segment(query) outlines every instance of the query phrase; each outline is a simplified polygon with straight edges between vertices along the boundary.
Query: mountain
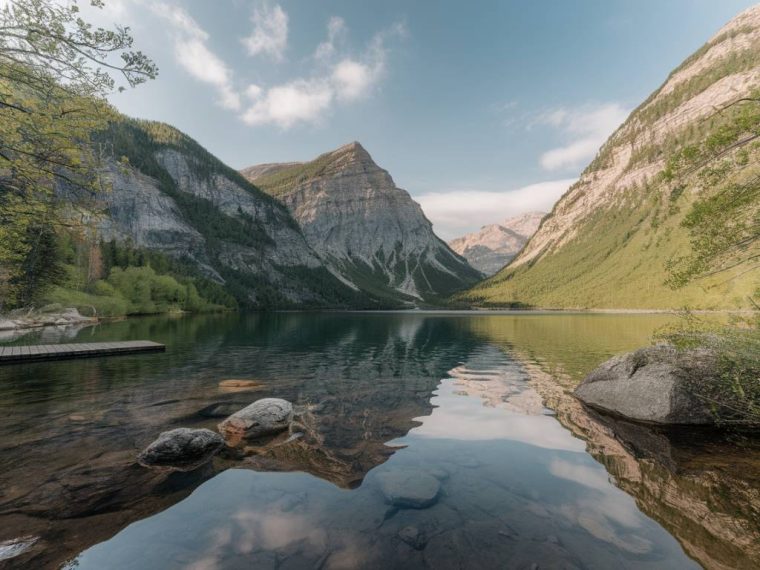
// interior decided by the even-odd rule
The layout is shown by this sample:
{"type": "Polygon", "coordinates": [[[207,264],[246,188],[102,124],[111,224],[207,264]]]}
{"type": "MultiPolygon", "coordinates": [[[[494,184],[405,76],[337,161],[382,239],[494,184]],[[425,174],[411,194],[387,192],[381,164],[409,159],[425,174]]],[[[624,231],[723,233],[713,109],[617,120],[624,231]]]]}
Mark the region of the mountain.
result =
{"type": "Polygon", "coordinates": [[[580,178],[559,201],[518,256],[501,272],[462,295],[462,300],[474,305],[493,306],[517,305],[565,308],[676,308],[723,309],[748,307],[760,281],[760,267],[739,260],[759,258],[758,245],[760,186],[760,8],[758,4],[735,17],[695,53],[674,70],[660,88],[641,104],[605,143],[580,178]],[[707,274],[685,286],[672,288],[684,267],[707,274]],[[741,237],[734,248],[723,242],[732,235],[741,237]],[[713,258],[701,257],[695,251],[714,253],[713,258]]]}
{"type": "Polygon", "coordinates": [[[259,308],[284,307],[346,307],[369,306],[369,299],[331,274],[315,251],[309,246],[297,224],[285,207],[250,183],[236,171],[225,165],[188,136],[165,124],[124,118],[111,124],[110,129],[95,136],[105,158],[103,174],[111,190],[100,194],[96,209],[102,213],[94,217],[97,239],[107,242],[112,240],[142,250],[163,254],[186,273],[220,284],[244,306],[259,308]]]}
{"type": "Polygon", "coordinates": [[[482,275],[434,234],[432,227],[419,206],[406,191],[397,187],[388,172],[380,168],[358,142],[353,142],[306,163],[270,164],[250,167],[240,171],[248,180],[284,204],[298,223],[309,245],[321,258],[332,273],[340,278],[345,285],[369,295],[383,303],[416,304],[420,302],[433,302],[472,285],[481,279],[482,275]]]}
{"type": "Polygon", "coordinates": [[[540,212],[531,212],[505,220],[499,224],[492,224],[484,226],[477,232],[471,233],[453,240],[448,243],[452,250],[461,255],[474,267],[489,276],[494,274],[506,265],[524,246],[536,230],[545,214],[540,212]]]}

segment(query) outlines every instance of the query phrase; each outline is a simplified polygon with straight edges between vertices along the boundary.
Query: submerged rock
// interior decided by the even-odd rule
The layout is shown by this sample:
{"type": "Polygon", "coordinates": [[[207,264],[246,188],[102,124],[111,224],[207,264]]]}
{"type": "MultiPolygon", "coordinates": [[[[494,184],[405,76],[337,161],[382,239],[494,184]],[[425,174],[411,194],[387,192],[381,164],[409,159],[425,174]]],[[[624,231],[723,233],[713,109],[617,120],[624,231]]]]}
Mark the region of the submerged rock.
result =
{"type": "Polygon", "coordinates": [[[219,387],[224,390],[229,390],[231,391],[257,389],[264,387],[262,383],[256,380],[240,379],[227,379],[219,382],[219,387]]]}
{"type": "Polygon", "coordinates": [[[715,354],[710,351],[699,349],[680,351],[669,345],[657,345],[614,357],[591,372],[575,390],[575,395],[586,404],[594,408],[619,415],[634,420],[662,424],[713,424],[715,419],[706,400],[698,396],[699,386],[717,382],[717,360],[715,354]]]}
{"type": "Polygon", "coordinates": [[[427,473],[411,469],[396,470],[384,472],[378,475],[380,488],[387,502],[396,507],[421,509],[429,507],[436,503],[440,492],[440,485],[439,480],[427,473]]]}
{"type": "Polygon", "coordinates": [[[415,526],[408,526],[399,530],[398,535],[401,540],[416,550],[423,550],[427,542],[426,534],[415,526]]]}
{"type": "Polygon", "coordinates": [[[278,433],[288,428],[293,418],[293,407],[291,403],[285,400],[277,398],[264,398],[255,402],[233,414],[217,426],[219,430],[228,442],[245,438],[254,438],[278,433]]]}
{"type": "Polygon", "coordinates": [[[0,561],[14,558],[26,552],[37,543],[40,537],[32,536],[25,536],[0,542],[0,561]]]}
{"type": "Polygon", "coordinates": [[[220,435],[208,429],[179,428],[161,433],[157,439],[138,455],[138,462],[145,467],[158,468],[163,468],[175,471],[191,471],[199,467],[211,459],[220,449],[224,445],[224,441],[220,435]]]}

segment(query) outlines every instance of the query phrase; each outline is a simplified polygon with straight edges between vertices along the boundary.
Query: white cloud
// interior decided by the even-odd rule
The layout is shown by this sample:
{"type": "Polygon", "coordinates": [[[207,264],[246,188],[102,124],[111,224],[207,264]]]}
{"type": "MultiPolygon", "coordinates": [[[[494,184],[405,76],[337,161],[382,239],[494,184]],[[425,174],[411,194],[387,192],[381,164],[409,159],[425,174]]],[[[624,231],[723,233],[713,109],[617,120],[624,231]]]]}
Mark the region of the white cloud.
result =
{"type": "Polygon", "coordinates": [[[246,89],[245,93],[250,99],[255,100],[261,95],[263,91],[260,86],[254,84],[250,84],[246,89]]]}
{"type": "Polygon", "coordinates": [[[328,37],[326,41],[319,44],[316,49],[313,57],[318,60],[328,60],[336,54],[338,48],[338,44],[344,39],[347,29],[345,22],[341,17],[332,17],[328,23],[328,37]]]}
{"type": "Polygon", "coordinates": [[[498,192],[467,190],[456,190],[423,194],[414,197],[434,226],[436,233],[446,241],[477,230],[484,225],[500,222],[506,218],[532,211],[549,211],[554,204],[576,179],[563,179],[536,183],[510,191],[498,192]]]}
{"type": "MultiPolygon", "coordinates": [[[[270,85],[257,82],[246,87],[235,80],[233,69],[211,49],[209,33],[177,2],[162,1],[144,5],[168,25],[175,59],[183,69],[195,79],[211,86],[217,91],[219,105],[236,112],[242,121],[251,126],[272,125],[287,129],[299,124],[319,124],[327,118],[335,105],[353,102],[370,95],[385,74],[388,49],[386,45],[389,37],[406,35],[404,24],[396,24],[374,36],[363,51],[357,54],[345,54],[348,29],[344,20],[338,16],[330,18],[327,24],[325,41],[319,44],[313,54],[311,75],[293,77],[278,84],[270,85]]],[[[250,55],[266,55],[277,61],[284,59],[288,36],[288,15],[280,5],[260,5],[252,14],[253,31],[241,41],[250,55]]],[[[119,3],[142,4],[144,0],[115,0],[119,3]]]]}
{"type": "Polygon", "coordinates": [[[320,44],[314,54],[319,63],[319,72],[308,78],[300,78],[265,89],[258,87],[247,92],[253,102],[242,115],[243,121],[252,126],[273,124],[285,129],[300,123],[319,123],[324,120],[335,102],[351,102],[368,96],[383,76],[386,68],[387,52],[385,44],[388,37],[406,33],[401,23],[375,35],[364,53],[359,58],[345,57],[338,59],[337,37],[346,33],[345,22],[339,18],[331,18],[328,24],[327,41],[320,44]]]}
{"type": "Polygon", "coordinates": [[[550,126],[561,131],[568,140],[566,144],[548,151],[541,155],[540,162],[543,168],[550,171],[582,167],[594,157],[602,144],[627,117],[630,111],[618,103],[613,102],[594,106],[585,106],[577,108],[561,108],[542,114],[535,123],[550,126]]]}
{"type": "Polygon", "coordinates": [[[182,8],[176,5],[161,2],[151,5],[152,12],[167,21],[174,32],[174,50],[175,58],[182,67],[195,78],[216,88],[219,98],[219,102],[223,107],[233,110],[239,110],[241,106],[240,96],[233,87],[232,72],[226,64],[210,50],[207,44],[209,36],[191,16],[182,8]]]}
{"type": "Polygon", "coordinates": [[[345,59],[336,65],[333,71],[332,76],[333,83],[338,97],[342,99],[350,101],[361,97],[367,92],[369,88],[375,80],[378,74],[376,70],[369,66],[350,59],[345,59]]]}
{"type": "Polygon", "coordinates": [[[255,56],[262,54],[269,55],[274,61],[282,61],[287,46],[288,28],[288,15],[278,4],[272,8],[262,6],[255,9],[252,16],[254,27],[252,34],[242,40],[250,55],[255,56]]]}
{"type": "Polygon", "coordinates": [[[253,95],[255,102],[242,115],[243,121],[252,126],[273,123],[283,128],[288,128],[299,122],[317,122],[329,107],[333,99],[333,90],[329,83],[323,80],[315,80],[297,80],[290,83],[270,88],[266,92],[253,90],[249,86],[249,95],[253,95]]]}

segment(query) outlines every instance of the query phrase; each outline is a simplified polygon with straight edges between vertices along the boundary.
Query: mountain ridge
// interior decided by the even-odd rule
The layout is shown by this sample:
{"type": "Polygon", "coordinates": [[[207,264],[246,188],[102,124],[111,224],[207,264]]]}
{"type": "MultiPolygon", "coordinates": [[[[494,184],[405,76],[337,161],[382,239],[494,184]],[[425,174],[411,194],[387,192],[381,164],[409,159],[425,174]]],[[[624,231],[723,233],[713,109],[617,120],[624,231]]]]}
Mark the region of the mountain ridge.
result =
{"type": "Polygon", "coordinates": [[[686,306],[705,309],[744,308],[758,278],[755,271],[743,275],[729,271],[677,289],[668,286],[669,272],[690,249],[690,242],[700,237],[688,233],[686,217],[700,203],[725,187],[756,175],[757,145],[731,147],[760,128],[752,106],[734,104],[738,101],[756,99],[760,86],[760,6],[754,6],[736,16],[670,74],[663,84],[648,97],[608,139],[577,182],[561,198],[520,253],[505,269],[460,297],[464,301],[487,305],[522,305],[563,308],[676,308],[686,306]],[[684,153],[706,153],[705,145],[718,145],[728,132],[734,137],[721,148],[728,179],[719,185],[704,183],[711,167],[694,163],[691,171],[682,167],[678,184],[671,179],[671,164],[688,162],[684,153]]]}
{"type": "Polygon", "coordinates": [[[366,307],[375,305],[366,296],[347,286],[325,269],[320,258],[307,243],[296,222],[279,202],[250,183],[237,172],[220,161],[187,135],[163,123],[122,118],[113,122],[108,130],[96,135],[96,141],[108,150],[102,173],[112,189],[98,196],[93,207],[94,232],[93,237],[101,242],[114,241],[165,255],[193,275],[199,275],[229,289],[241,305],[253,308],[366,307]]]}
{"type": "Polygon", "coordinates": [[[377,165],[363,146],[356,140],[333,150],[322,154],[312,161],[274,168],[270,165],[249,167],[240,171],[249,174],[250,181],[282,202],[298,222],[308,243],[324,259],[334,275],[340,275],[344,282],[379,298],[394,299],[410,305],[422,302],[435,302],[478,281],[482,275],[448,247],[433,231],[431,224],[420,207],[405,190],[398,188],[389,173],[377,165]]]}

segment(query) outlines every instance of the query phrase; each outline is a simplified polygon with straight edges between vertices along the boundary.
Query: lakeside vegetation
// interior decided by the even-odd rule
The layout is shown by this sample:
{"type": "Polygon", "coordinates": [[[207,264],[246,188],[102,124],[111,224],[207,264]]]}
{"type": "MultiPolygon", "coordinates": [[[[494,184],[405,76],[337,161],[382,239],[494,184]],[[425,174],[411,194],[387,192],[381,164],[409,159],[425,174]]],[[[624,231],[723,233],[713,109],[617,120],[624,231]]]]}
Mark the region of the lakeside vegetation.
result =
{"type": "Polygon", "coordinates": [[[681,351],[702,350],[714,354],[716,358],[716,369],[712,381],[706,382],[696,378],[689,378],[691,392],[708,403],[719,425],[742,423],[760,424],[760,338],[760,317],[734,317],[726,324],[704,319],[686,312],[680,319],[658,331],[654,336],[655,342],[667,342],[681,351]]]}
{"type": "MultiPolygon", "coordinates": [[[[75,234],[81,231],[85,214],[75,203],[62,205],[56,192],[58,185],[65,185],[87,196],[104,190],[98,169],[99,158],[93,147],[87,144],[92,133],[105,127],[116,113],[105,98],[117,89],[136,86],[157,76],[157,67],[144,53],[134,50],[129,28],[117,26],[112,29],[95,28],[81,17],[77,3],[50,3],[43,0],[25,0],[5,4],[0,11],[0,190],[0,300],[4,307],[23,306],[40,294],[40,284],[53,282],[61,277],[60,266],[49,261],[58,251],[57,240],[64,233],[75,234]]],[[[102,2],[94,1],[92,6],[102,8],[102,2]]]]}
{"type": "Polygon", "coordinates": [[[183,274],[182,265],[156,252],[135,248],[112,241],[96,245],[88,251],[86,262],[82,262],[83,252],[73,242],[69,241],[61,246],[60,260],[63,277],[42,292],[37,304],[52,303],[78,308],[82,313],[109,317],[118,316],[155,314],[177,312],[205,312],[233,310],[238,307],[236,300],[220,285],[212,281],[183,274]]]}

